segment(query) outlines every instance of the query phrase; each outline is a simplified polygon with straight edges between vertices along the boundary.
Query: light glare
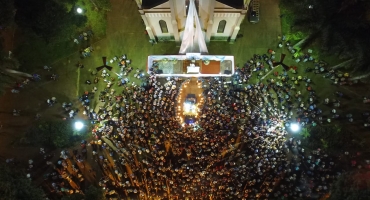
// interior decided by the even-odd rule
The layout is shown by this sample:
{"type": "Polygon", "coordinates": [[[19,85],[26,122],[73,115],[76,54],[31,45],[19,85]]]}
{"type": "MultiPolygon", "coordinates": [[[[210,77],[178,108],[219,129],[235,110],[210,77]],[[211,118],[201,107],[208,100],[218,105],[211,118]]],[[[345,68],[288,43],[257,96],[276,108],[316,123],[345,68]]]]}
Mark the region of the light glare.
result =
{"type": "Polygon", "coordinates": [[[76,12],[77,10],[77,13],[81,14],[83,11],[81,8],[77,8],[76,12]]]}
{"type": "Polygon", "coordinates": [[[184,103],[184,110],[185,112],[189,112],[191,108],[191,105],[188,103],[184,103]]]}
{"type": "Polygon", "coordinates": [[[83,128],[84,124],[83,123],[78,121],[77,123],[76,121],[74,125],[76,130],[81,130],[83,128]]]}
{"type": "Polygon", "coordinates": [[[298,124],[296,123],[292,123],[290,126],[291,131],[295,132],[299,131],[300,128],[298,124]]]}

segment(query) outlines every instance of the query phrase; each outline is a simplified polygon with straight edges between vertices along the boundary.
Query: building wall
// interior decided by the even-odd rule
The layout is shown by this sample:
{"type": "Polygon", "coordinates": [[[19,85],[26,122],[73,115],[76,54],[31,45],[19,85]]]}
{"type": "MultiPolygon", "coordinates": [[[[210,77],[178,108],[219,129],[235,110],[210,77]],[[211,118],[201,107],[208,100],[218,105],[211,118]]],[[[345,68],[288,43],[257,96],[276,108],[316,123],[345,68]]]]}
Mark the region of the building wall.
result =
{"type": "MultiPolygon", "coordinates": [[[[215,3],[213,24],[211,37],[227,38],[231,36],[236,25],[237,25],[238,19],[242,10],[240,9],[236,9],[218,2],[217,0],[215,3]],[[218,25],[221,20],[226,20],[226,25],[225,29],[223,33],[217,33],[218,25]]],[[[174,32],[171,22],[171,18],[170,5],[168,1],[151,9],[145,9],[144,12],[150,26],[153,31],[154,35],[161,39],[161,37],[168,38],[173,38],[174,32]],[[162,33],[159,23],[160,19],[166,21],[168,30],[169,33],[162,33]]],[[[174,0],[175,11],[178,31],[180,34],[184,31],[186,20],[186,13],[185,0],[174,0]]],[[[210,4],[210,0],[199,0],[199,10],[200,22],[204,31],[206,31],[207,25],[210,18],[209,14],[211,11],[210,4]]],[[[249,4],[250,0],[243,1],[247,4],[249,4]]]]}
{"type": "Polygon", "coordinates": [[[183,0],[175,0],[174,3],[175,4],[176,18],[178,26],[179,31],[180,30],[184,29],[186,18],[186,14],[185,1],[183,0]]]}
{"type": "Polygon", "coordinates": [[[214,25],[212,28],[212,36],[221,37],[231,36],[233,30],[237,22],[238,18],[240,15],[240,13],[214,13],[214,25]],[[226,20],[226,24],[225,28],[224,33],[217,33],[218,26],[220,21],[223,21],[221,20],[226,20]]]}
{"type": "Polygon", "coordinates": [[[199,12],[200,22],[202,26],[202,29],[205,30],[206,30],[208,22],[210,15],[209,17],[210,9],[210,2],[208,1],[200,1],[199,4],[199,12]]]}
{"type": "Polygon", "coordinates": [[[145,13],[145,17],[146,16],[151,28],[153,31],[154,35],[155,35],[158,37],[169,37],[173,36],[173,29],[171,23],[171,13],[145,13]],[[168,33],[162,33],[159,23],[160,20],[162,20],[166,21],[167,25],[168,33]]]}
{"type": "Polygon", "coordinates": [[[215,3],[215,8],[218,9],[230,9],[232,10],[235,9],[227,5],[221,3],[217,1],[215,3]]]}

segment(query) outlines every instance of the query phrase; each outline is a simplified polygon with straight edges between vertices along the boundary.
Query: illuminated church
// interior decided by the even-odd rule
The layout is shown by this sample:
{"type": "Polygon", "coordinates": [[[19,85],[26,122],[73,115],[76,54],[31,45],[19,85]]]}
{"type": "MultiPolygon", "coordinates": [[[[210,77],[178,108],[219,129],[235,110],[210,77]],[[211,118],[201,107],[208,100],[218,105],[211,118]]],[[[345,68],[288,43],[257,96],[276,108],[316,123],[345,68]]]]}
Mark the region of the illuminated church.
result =
{"type": "MultiPolygon", "coordinates": [[[[194,0],[195,5],[201,28],[204,34],[206,43],[212,40],[214,40],[234,42],[238,34],[242,22],[246,16],[250,0],[194,0]]],[[[190,0],[135,0],[137,4],[148,34],[150,38],[159,41],[175,41],[179,44],[182,40],[184,34],[186,21],[189,8],[190,0]]]]}

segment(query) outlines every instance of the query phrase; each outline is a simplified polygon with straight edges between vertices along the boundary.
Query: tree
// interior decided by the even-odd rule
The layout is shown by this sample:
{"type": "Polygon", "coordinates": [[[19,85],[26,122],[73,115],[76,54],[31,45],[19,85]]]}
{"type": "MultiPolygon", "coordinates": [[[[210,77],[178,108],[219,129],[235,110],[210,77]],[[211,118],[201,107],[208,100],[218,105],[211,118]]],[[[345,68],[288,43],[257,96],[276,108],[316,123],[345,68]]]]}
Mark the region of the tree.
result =
{"type": "Polygon", "coordinates": [[[61,148],[73,145],[77,141],[81,139],[81,136],[76,135],[70,122],[71,121],[44,121],[30,128],[26,135],[26,137],[32,144],[48,146],[57,148],[61,148]]]}
{"type": "Polygon", "coordinates": [[[302,128],[301,133],[300,131],[300,135],[302,135],[303,139],[306,139],[310,137],[310,133],[308,129],[309,128],[302,128]]]}
{"type": "Polygon", "coordinates": [[[339,199],[344,200],[364,200],[369,199],[370,195],[370,174],[368,173],[347,173],[349,174],[344,174],[339,177],[334,183],[331,188],[331,193],[329,199],[330,200],[335,200],[339,199]]]}
{"type": "Polygon", "coordinates": [[[69,39],[71,35],[73,35],[75,30],[77,26],[80,27],[84,25],[87,21],[86,16],[82,15],[77,15],[73,9],[68,10],[64,3],[68,2],[70,1],[63,2],[44,0],[15,0],[15,4],[18,10],[15,17],[17,24],[21,25],[21,27],[32,31],[47,42],[54,40],[61,41],[69,39]]]}
{"type": "Polygon", "coordinates": [[[0,19],[0,30],[7,27],[8,26],[13,22],[15,11],[14,5],[14,1],[12,0],[1,0],[0,3],[0,14],[1,12],[0,19]]]}
{"type": "Polygon", "coordinates": [[[370,41],[367,37],[367,33],[370,32],[370,21],[369,19],[370,1],[329,0],[322,1],[318,0],[306,0],[297,2],[292,0],[282,0],[281,4],[294,13],[294,18],[292,26],[293,30],[303,32],[308,36],[299,45],[301,49],[304,49],[311,45],[316,44],[324,51],[326,51],[336,55],[341,59],[352,60],[347,66],[351,66],[355,70],[367,71],[370,64],[369,51],[368,46],[370,45],[370,41]]]}
{"type": "Polygon", "coordinates": [[[27,178],[25,173],[21,170],[4,164],[0,164],[0,199],[15,200],[38,200],[43,199],[44,194],[42,189],[34,187],[31,181],[27,178]]]}
{"type": "Polygon", "coordinates": [[[86,191],[85,194],[85,199],[92,200],[104,200],[106,199],[105,196],[103,189],[99,187],[98,188],[92,185],[90,185],[86,191]]]}
{"type": "MultiPolygon", "coordinates": [[[[356,136],[345,128],[338,125],[333,125],[329,126],[317,126],[308,128],[309,136],[307,136],[305,140],[302,140],[303,145],[311,149],[315,149],[320,148],[325,150],[330,153],[337,153],[349,148],[353,150],[361,150],[361,146],[358,145],[356,136]]],[[[307,135],[306,132],[303,136],[307,135]]]]}
{"type": "Polygon", "coordinates": [[[111,5],[109,0],[90,0],[95,3],[93,4],[95,5],[100,9],[107,10],[108,12],[111,8],[111,5]]]}

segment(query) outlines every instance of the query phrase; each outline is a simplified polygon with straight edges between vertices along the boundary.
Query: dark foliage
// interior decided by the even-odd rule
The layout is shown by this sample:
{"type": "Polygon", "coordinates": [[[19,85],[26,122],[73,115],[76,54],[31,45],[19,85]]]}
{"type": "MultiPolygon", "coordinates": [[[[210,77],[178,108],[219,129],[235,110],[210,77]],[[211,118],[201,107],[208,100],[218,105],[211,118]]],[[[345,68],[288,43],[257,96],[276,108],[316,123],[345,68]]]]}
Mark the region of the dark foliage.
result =
{"type": "Polygon", "coordinates": [[[81,140],[82,136],[75,134],[75,132],[70,121],[44,121],[30,128],[26,135],[27,140],[32,144],[46,146],[54,148],[61,148],[71,146],[76,142],[81,140]]]}
{"type": "Polygon", "coordinates": [[[22,27],[32,31],[40,37],[49,42],[54,39],[59,41],[69,39],[70,35],[74,33],[73,31],[75,27],[80,27],[84,25],[87,21],[86,16],[82,15],[77,15],[73,9],[68,11],[64,4],[62,4],[67,2],[62,2],[46,0],[15,0],[15,5],[18,10],[15,19],[18,25],[22,27]]]}
{"type": "Polygon", "coordinates": [[[12,0],[0,0],[0,30],[3,29],[4,29],[12,23],[15,11],[14,6],[14,1],[12,0]]]}
{"type": "Polygon", "coordinates": [[[28,179],[23,171],[13,166],[9,166],[4,164],[0,164],[0,199],[13,200],[38,200],[43,199],[44,194],[42,190],[32,185],[31,180],[28,179]]]}
{"type": "Polygon", "coordinates": [[[315,43],[320,45],[321,49],[337,55],[343,59],[355,58],[351,64],[351,65],[355,70],[368,71],[370,63],[369,51],[370,41],[368,38],[368,34],[370,31],[370,1],[360,0],[305,0],[301,1],[287,0],[282,0],[280,4],[294,13],[294,21],[292,25],[292,29],[309,34],[305,41],[300,47],[303,49],[315,43]]]}
{"type": "Polygon", "coordinates": [[[362,146],[357,137],[350,132],[344,128],[337,125],[333,125],[329,126],[317,126],[308,128],[309,136],[307,136],[305,140],[302,141],[302,144],[307,148],[312,149],[316,149],[320,148],[330,153],[336,154],[342,152],[346,150],[361,150],[362,146]]]}
{"type": "Polygon", "coordinates": [[[332,186],[331,190],[331,194],[329,200],[339,200],[337,199],[346,200],[365,200],[369,199],[370,195],[370,189],[369,184],[370,186],[369,178],[370,178],[369,174],[363,173],[352,173],[350,174],[344,174],[340,176],[337,180],[332,186]]]}
{"type": "Polygon", "coordinates": [[[99,187],[98,188],[92,185],[90,186],[89,186],[85,193],[85,199],[94,200],[104,200],[106,199],[105,196],[103,189],[99,187]]]}

